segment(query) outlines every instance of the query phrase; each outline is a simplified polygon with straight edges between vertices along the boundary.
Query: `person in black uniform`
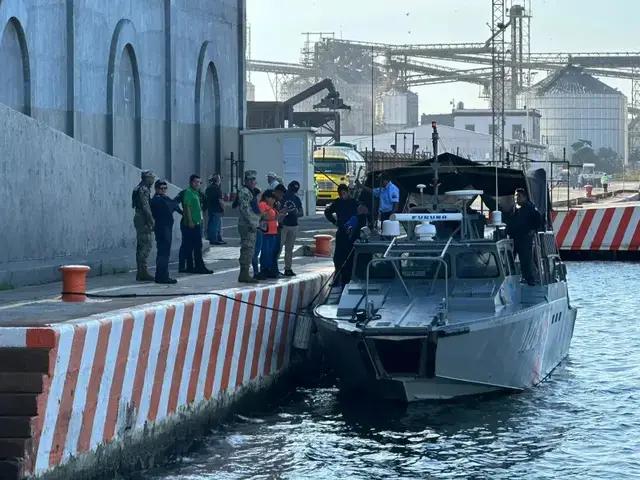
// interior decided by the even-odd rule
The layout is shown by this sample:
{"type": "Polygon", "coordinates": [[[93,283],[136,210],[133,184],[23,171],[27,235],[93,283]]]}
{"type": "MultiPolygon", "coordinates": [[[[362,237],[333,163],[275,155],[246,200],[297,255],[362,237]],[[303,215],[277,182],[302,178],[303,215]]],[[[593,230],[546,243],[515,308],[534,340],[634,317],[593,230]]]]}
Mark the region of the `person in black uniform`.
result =
{"type": "MultiPolygon", "coordinates": [[[[281,251],[281,237],[282,223],[278,220],[278,232],[276,236],[274,248],[274,259],[272,265],[275,265],[275,273],[278,277],[283,275],[279,270],[278,263],[281,251]]],[[[284,206],[282,200],[287,191],[285,186],[281,182],[274,188],[274,193],[276,200],[274,207],[278,212],[282,212],[284,206]]]]}
{"type": "Polygon", "coordinates": [[[338,185],[338,198],[326,207],[324,214],[327,219],[337,227],[334,254],[333,260],[336,272],[335,283],[339,285],[345,285],[350,282],[353,266],[353,256],[352,252],[354,240],[348,231],[346,225],[352,218],[358,214],[358,202],[354,199],[350,197],[348,186],[344,184],[338,185]]]}
{"type": "Polygon", "coordinates": [[[524,189],[518,188],[515,192],[515,200],[516,204],[512,213],[507,218],[507,234],[514,240],[514,254],[518,255],[520,261],[521,271],[523,278],[522,283],[526,283],[531,286],[535,285],[533,254],[534,235],[541,225],[542,217],[540,213],[535,206],[529,199],[524,189]]]}
{"type": "Polygon", "coordinates": [[[155,194],[150,203],[151,210],[155,223],[155,236],[157,244],[157,252],[155,282],[161,284],[176,284],[177,280],[170,278],[169,273],[169,261],[171,249],[173,227],[174,223],[173,213],[179,210],[179,204],[174,200],[170,198],[166,195],[168,186],[167,182],[163,180],[157,180],[154,185],[155,189],[155,194]]]}

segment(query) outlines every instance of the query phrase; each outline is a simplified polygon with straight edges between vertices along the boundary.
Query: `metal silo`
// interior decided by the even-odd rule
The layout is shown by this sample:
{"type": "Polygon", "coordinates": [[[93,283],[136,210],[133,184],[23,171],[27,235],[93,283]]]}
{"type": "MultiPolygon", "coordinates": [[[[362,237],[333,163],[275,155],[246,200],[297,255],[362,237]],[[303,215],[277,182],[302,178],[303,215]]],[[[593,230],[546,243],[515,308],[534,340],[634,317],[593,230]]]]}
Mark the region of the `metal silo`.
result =
{"type": "Polygon", "coordinates": [[[618,158],[626,163],[628,151],[627,144],[627,98],[619,91],[609,86],[577,67],[568,65],[532,87],[530,91],[519,95],[518,102],[521,107],[535,108],[541,112],[542,116],[540,124],[542,143],[548,144],[550,152],[558,158],[562,158],[562,149],[566,146],[568,158],[573,151],[571,145],[581,140],[590,141],[596,154],[600,148],[609,148],[618,154],[618,158]]]}

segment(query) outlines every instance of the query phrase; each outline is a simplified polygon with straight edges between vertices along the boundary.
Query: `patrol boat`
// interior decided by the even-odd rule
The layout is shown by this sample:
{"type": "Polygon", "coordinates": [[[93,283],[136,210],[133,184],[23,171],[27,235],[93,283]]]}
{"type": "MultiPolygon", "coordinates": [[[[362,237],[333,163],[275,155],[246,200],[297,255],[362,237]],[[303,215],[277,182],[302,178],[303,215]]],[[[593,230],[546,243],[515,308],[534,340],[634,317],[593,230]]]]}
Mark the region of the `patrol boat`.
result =
{"type": "MultiPolygon", "coordinates": [[[[382,238],[371,235],[355,243],[353,279],[342,291],[333,289],[326,302],[314,308],[314,318],[325,359],[336,371],[342,391],[362,391],[382,398],[402,401],[443,400],[502,391],[517,392],[533,387],[547,377],[567,355],[572,337],[577,310],[570,305],[565,266],[558,255],[553,230],[540,231],[534,238],[537,271],[535,287],[522,283],[512,240],[506,237],[501,211],[492,211],[492,222],[485,231],[484,216],[469,207],[480,196],[486,204],[506,205],[516,186],[525,188],[535,197],[535,183],[542,178],[546,194],[544,170],[527,179],[522,171],[495,169],[496,182],[504,180],[507,187],[495,187],[493,199],[479,189],[450,190],[439,196],[438,161],[434,165],[423,165],[411,174],[394,173],[394,181],[408,191],[409,181],[421,177],[420,168],[436,179],[430,206],[424,203],[425,182],[414,186],[405,203],[409,203],[419,189],[422,205],[417,205],[383,223],[382,238]]],[[[461,172],[454,163],[450,172],[452,180],[488,185],[486,176],[461,172]]],[[[476,164],[475,169],[492,170],[476,164]]],[[[458,158],[458,165],[469,161],[458,158]]]]}

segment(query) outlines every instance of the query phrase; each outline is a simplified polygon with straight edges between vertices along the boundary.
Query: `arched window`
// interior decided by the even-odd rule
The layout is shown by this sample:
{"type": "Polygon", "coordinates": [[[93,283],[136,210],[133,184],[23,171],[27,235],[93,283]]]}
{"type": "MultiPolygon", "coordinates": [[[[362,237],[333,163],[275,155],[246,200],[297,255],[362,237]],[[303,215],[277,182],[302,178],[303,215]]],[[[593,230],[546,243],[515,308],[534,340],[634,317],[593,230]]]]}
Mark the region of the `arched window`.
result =
{"type": "Polygon", "coordinates": [[[137,167],[142,169],[141,120],[141,88],[137,57],[134,47],[137,43],[135,28],[129,20],[122,19],[115,28],[110,48],[107,87],[107,152],[137,167]]]}
{"type": "Polygon", "coordinates": [[[213,173],[220,173],[224,175],[222,161],[221,116],[221,100],[219,79],[213,58],[210,42],[207,41],[202,45],[198,62],[196,85],[195,105],[197,130],[196,131],[196,164],[197,170],[202,176],[207,176],[213,173]]]}
{"type": "Polygon", "coordinates": [[[27,115],[31,114],[31,98],[29,57],[24,32],[20,23],[16,18],[12,17],[5,26],[0,37],[0,102],[27,115]]]}

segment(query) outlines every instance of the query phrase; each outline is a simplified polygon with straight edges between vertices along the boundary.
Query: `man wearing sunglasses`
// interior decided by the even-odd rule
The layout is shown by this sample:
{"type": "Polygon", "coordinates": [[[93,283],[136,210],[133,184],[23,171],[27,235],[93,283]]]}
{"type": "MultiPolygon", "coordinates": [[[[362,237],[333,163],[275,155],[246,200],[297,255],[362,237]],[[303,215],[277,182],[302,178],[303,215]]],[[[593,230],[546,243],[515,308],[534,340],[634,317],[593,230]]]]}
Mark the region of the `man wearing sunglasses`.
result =
{"type": "Polygon", "coordinates": [[[170,278],[169,273],[169,263],[171,248],[174,220],[173,213],[179,210],[179,203],[167,196],[168,183],[163,180],[157,180],[154,185],[155,189],[155,194],[150,203],[151,210],[155,224],[155,235],[157,246],[157,250],[155,282],[159,284],[176,284],[177,280],[170,278]]]}

